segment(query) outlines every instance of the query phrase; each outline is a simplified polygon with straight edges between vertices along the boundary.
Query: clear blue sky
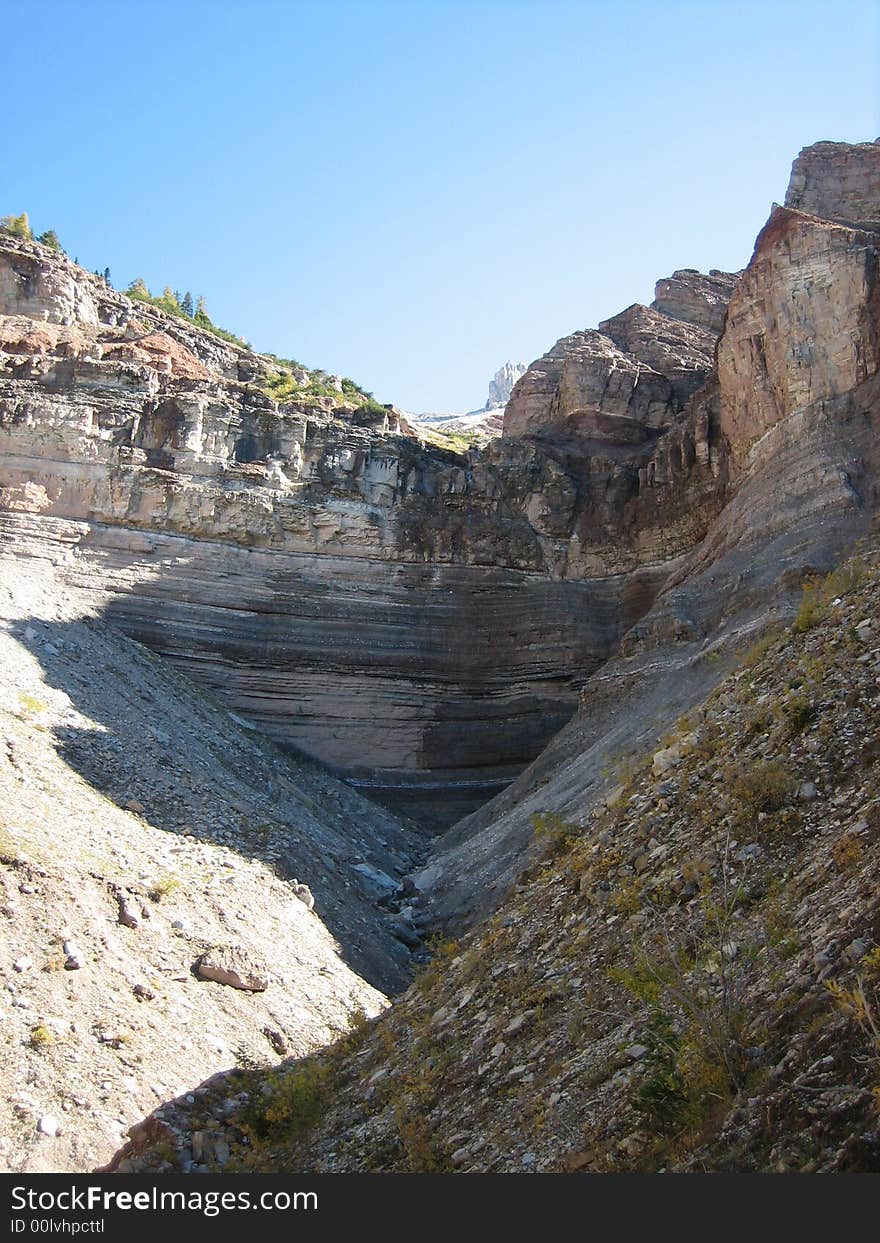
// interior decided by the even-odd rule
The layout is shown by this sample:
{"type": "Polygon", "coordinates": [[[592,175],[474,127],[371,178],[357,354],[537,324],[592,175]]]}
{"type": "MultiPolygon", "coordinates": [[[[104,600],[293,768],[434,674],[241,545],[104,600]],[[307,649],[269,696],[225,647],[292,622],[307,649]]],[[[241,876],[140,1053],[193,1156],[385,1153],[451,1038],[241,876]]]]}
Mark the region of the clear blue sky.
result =
{"type": "Polygon", "coordinates": [[[68,251],[91,269],[109,266],[117,288],[135,278],[204,294],[212,318],[265,349],[351,376],[385,400],[415,411],[467,409],[483,403],[491,374],[506,358],[531,362],[559,337],[653,296],[653,281],[677,267],[741,267],[773,200],[784,196],[791,160],[802,146],[819,139],[869,141],[880,135],[879,6],[876,2],[611,0],[320,0],[112,0],[0,0],[5,115],[0,213],[28,211],[35,229],[55,228],[68,251]]]}

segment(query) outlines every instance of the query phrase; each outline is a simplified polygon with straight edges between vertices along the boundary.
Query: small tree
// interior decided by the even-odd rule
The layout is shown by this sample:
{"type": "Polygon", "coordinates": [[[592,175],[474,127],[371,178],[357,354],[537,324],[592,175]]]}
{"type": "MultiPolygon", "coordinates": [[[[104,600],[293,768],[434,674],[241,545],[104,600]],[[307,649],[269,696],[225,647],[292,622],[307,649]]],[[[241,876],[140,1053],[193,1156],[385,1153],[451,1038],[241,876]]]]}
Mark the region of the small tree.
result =
{"type": "Polygon", "coordinates": [[[192,319],[194,315],[194,306],[191,292],[187,290],[184,295],[180,305],[183,312],[188,318],[192,319]]]}
{"type": "Polygon", "coordinates": [[[104,271],[103,276],[105,283],[108,287],[112,288],[111,275],[109,267],[105,267],[104,271]]]}
{"type": "Polygon", "coordinates": [[[129,297],[136,300],[151,301],[152,297],[150,290],[142,278],[135,278],[130,284],[126,291],[129,297]]]}
{"type": "Polygon", "coordinates": [[[45,231],[38,236],[37,241],[42,244],[58,252],[62,252],[63,250],[56,232],[50,229],[45,231]]]}
{"type": "Polygon", "coordinates": [[[209,328],[213,325],[207,311],[204,297],[198,296],[194,318],[195,322],[201,326],[209,328]]]}
{"type": "Polygon", "coordinates": [[[10,215],[3,217],[0,221],[0,227],[14,235],[29,240],[33,240],[33,235],[31,230],[27,213],[25,212],[18,216],[10,215]]]}

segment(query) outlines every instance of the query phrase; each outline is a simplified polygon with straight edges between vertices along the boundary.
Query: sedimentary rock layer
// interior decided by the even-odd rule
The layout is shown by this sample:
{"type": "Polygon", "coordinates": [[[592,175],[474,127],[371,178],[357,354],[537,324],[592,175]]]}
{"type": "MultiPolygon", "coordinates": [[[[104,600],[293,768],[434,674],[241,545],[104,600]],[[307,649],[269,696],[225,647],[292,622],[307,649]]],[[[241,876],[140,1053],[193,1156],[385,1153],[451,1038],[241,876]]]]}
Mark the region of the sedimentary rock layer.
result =
{"type": "Polygon", "coordinates": [[[853,144],[837,142],[820,142],[803,149],[795,160],[784,205],[825,219],[855,224],[880,223],[880,139],[872,143],[853,144]]]}
{"type": "MultiPolygon", "coordinates": [[[[685,405],[685,424],[702,410],[717,439],[724,498],[701,541],[672,569],[651,609],[624,635],[619,654],[584,682],[579,714],[511,788],[448,833],[419,881],[438,919],[456,922],[495,905],[521,869],[532,843],[535,815],[552,812],[581,825],[592,806],[612,789],[630,760],[654,746],[679,715],[697,703],[770,621],[788,619],[799,601],[802,581],[829,568],[874,521],[880,494],[880,233],[776,207],[758,238],[753,258],[732,293],[711,382],[685,405]]],[[[800,157],[800,170],[811,166],[810,152],[800,157]]],[[[873,144],[866,153],[873,168],[873,144]]]]}
{"type": "Polygon", "coordinates": [[[56,519],[76,543],[79,580],[107,579],[113,592],[112,617],[128,632],[166,655],[283,743],[299,748],[433,826],[450,823],[511,780],[572,714],[583,679],[614,650],[621,634],[648,608],[671,563],[699,539],[717,505],[721,475],[709,408],[665,431],[663,419],[697,385],[712,338],[700,328],[680,324],[674,331],[696,344],[690,352],[651,335],[658,313],[634,308],[608,324],[608,331],[666,365],[669,376],[653,373],[658,400],[645,402],[652,385],[641,363],[639,397],[627,417],[603,415],[555,440],[509,439],[463,454],[430,448],[408,435],[392,409],[368,425],[343,398],[275,403],[266,386],[276,364],[149,306],[135,304],[57,254],[8,238],[0,247],[4,316],[0,318],[0,448],[4,504],[32,515],[26,542],[57,539],[56,519]]]}

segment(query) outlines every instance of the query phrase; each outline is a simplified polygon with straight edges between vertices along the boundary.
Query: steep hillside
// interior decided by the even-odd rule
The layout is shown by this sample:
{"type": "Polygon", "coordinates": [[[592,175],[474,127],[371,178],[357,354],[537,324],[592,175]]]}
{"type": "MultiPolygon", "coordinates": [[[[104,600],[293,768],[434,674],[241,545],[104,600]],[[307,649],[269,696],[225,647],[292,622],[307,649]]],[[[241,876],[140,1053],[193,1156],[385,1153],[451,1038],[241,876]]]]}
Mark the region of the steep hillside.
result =
{"type": "Polygon", "coordinates": [[[310,1061],[289,1063],[271,1076],[246,1071],[209,1087],[202,1103],[169,1109],[159,1151],[143,1136],[123,1151],[121,1168],[168,1168],[191,1159],[193,1134],[207,1131],[232,1148],[232,1168],[263,1171],[556,1172],[627,1171],[880,1171],[880,749],[877,745],[880,685],[880,546],[875,538],[827,580],[807,585],[794,625],[768,633],[740,656],[741,665],[664,739],[661,748],[620,772],[616,796],[577,824],[551,814],[535,817],[536,861],[490,922],[439,948],[432,963],[397,1004],[352,1040],[310,1061]],[[216,1099],[239,1100],[210,1131],[216,1099]]]}
{"type": "Polygon", "coordinates": [[[410,975],[411,949],[419,941],[403,918],[376,906],[378,880],[389,889],[413,863],[413,832],[307,761],[293,762],[187,684],[172,668],[104,623],[100,593],[72,602],[47,561],[14,559],[4,538],[0,561],[0,961],[3,1051],[0,1055],[0,1168],[11,1170],[84,1170],[107,1160],[134,1121],[211,1072],[314,1050],[348,1027],[353,1013],[375,1014],[410,975]],[[254,992],[200,977],[204,955],[256,980],[254,992]]]}

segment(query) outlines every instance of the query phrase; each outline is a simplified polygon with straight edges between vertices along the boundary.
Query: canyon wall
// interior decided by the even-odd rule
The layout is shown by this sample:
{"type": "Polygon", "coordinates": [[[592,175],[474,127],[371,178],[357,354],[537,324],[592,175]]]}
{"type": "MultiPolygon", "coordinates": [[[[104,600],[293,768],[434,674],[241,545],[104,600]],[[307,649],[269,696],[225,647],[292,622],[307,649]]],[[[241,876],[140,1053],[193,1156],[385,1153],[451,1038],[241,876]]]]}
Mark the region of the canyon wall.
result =
{"type": "Polygon", "coordinates": [[[6,235],[0,242],[0,469],[6,536],[24,555],[42,555],[49,546],[72,591],[100,580],[114,593],[107,612],[126,632],[167,656],[279,741],[318,758],[380,799],[434,827],[452,823],[510,782],[573,714],[583,680],[614,651],[623,632],[646,611],[671,565],[699,539],[718,503],[720,470],[708,414],[664,425],[703,375],[712,338],[705,329],[681,327],[701,348],[690,352],[651,339],[651,311],[632,307],[606,329],[665,368],[662,399],[608,430],[605,410],[596,412],[589,435],[507,438],[462,455],[418,441],[392,408],[364,410],[343,394],[275,401],[269,393],[279,365],[147,304],[133,302],[53,251],[6,235]]]}
{"type": "MultiPolygon", "coordinates": [[[[767,624],[788,620],[800,602],[802,583],[831,567],[872,525],[880,496],[880,250],[880,232],[775,206],[756,243],[753,258],[732,291],[712,372],[702,389],[685,401],[680,418],[686,427],[701,419],[709,429],[723,495],[703,537],[670,572],[650,610],[623,637],[618,654],[584,681],[578,715],[514,784],[442,838],[428,867],[417,879],[437,920],[457,925],[497,905],[535,849],[535,817],[550,813],[582,826],[595,806],[613,793],[627,766],[661,745],[661,737],[741,658],[767,624]]],[[[551,435],[569,437],[572,423],[583,425],[576,387],[565,374],[601,350],[600,376],[631,375],[641,365],[632,353],[623,361],[595,334],[578,334],[559,343],[517,386],[508,409],[512,419],[528,418],[534,433],[544,419],[551,435]]],[[[828,143],[803,151],[795,165],[793,185],[821,186],[828,215],[852,211],[848,186],[859,186],[859,214],[880,220],[880,188],[872,178],[878,149],[872,143],[834,154],[850,171],[842,204],[829,201],[834,177],[827,174],[828,143]],[[877,197],[863,197],[872,184],[877,197]]],[[[650,419],[650,406],[634,384],[611,390],[612,420],[627,419],[635,404],[650,419]]],[[[669,389],[659,391],[666,411],[675,403],[669,389]]]]}
{"type": "MultiPolygon", "coordinates": [[[[51,555],[73,592],[99,579],[112,594],[107,614],[129,634],[161,652],[280,742],[317,758],[376,797],[433,829],[452,824],[510,784],[582,706],[564,737],[581,737],[587,714],[603,751],[651,734],[666,711],[699,684],[681,665],[710,649],[735,612],[755,626],[801,568],[828,563],[874,507],[873,386],[877,357],[876,204],[871,198],[877,147],[819,144],[798,157],[788,199],[822,205],[824,220],[794,206],[775,208],[744,274],[681,269],[657,283],[653,306],[637,306],[561,340],[517,381],[505,411],[503,436],[482,448],[455,453],[418,439],[396,411],[333,392],[274,400],[279,364],[149,305],[133,302],[55,252],[8,236],[0,238],[0,478],[6,537],[22,555],[51,555]],[[849,169],[835,220],[828,161],[849,169]],[[627,686],[641,685],[632,706],[618,683],[625,660],[627,686]]],[[[534,807],[525,800],[507,848],[485,838],[488,874],[479,881],[467,848],[442,883],[455,896],[459,872],[474,892],[516,864],[534,807]]],[[[457,828],[442,852],[475,840],[525,788],[519,783],[457,828]]]]}

